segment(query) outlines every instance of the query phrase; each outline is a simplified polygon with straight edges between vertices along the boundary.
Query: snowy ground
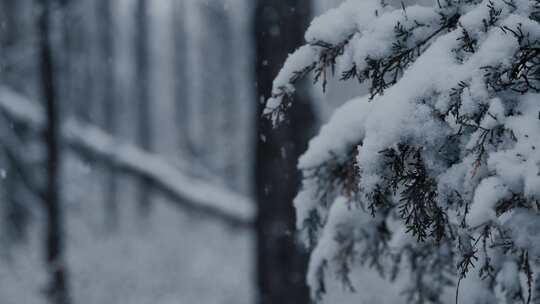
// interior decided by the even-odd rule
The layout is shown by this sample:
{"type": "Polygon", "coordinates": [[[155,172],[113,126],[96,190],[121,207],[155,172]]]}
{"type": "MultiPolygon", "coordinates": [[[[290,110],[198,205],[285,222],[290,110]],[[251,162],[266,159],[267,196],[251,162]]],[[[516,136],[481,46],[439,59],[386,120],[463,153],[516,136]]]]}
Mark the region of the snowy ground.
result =
{"type": "MultiPolygon", "coordinates": [[[[252,274],[252,235],[244,230],[232,229],[212,220],[185,213],[161,199],[156,200],[150,217],[142,222],[135,211],[136,202],[129,198],[133,188],[127,183],[122,187],[121,214],[118,231],[111,233],[104,227],[103,210],[99,188],[95,181],[100,179],[97,172],[77,163],[70,164],[68,169],[70,180],[67,187],[66,200],[68,220],[66,229],[68,237],[67,245],[72,295],[76,304],[128,303],[133,304],[174,304],[178,303],[239,304],[252,302],[252,274]]],[[[0,304],[36,304],[44,302],[40,291],[46,282],[41,261],[40,230],[37,224],[32,227],[29,243],[12,249],[9,255],[0,258],[0,304]]]]}

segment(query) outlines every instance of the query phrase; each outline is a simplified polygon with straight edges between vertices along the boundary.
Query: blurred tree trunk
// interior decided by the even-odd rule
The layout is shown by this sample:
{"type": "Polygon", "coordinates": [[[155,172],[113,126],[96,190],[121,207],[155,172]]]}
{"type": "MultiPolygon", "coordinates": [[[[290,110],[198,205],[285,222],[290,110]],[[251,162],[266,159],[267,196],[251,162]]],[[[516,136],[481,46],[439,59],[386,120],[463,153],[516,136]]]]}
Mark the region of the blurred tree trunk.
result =
{"type": "MultiPolygon", "coordinates": [[[[91,2],[81,0],[55,0],[55,7],[61,2],[61,23],[56,25],[61,27],[61,39],[53,39],[53,50],[62,54],[55,62],[57,78],[63,85],[57,87],[57,99],[63,105],[61,114],[73,115],[80,121],[94,124],[96,116],[96,79],[100,76],[96,72],[96,65],[102,60],[96,60],[95,49],[98,44],[95,38],[94,22],[91,17],[96,13],[89,10],[91,2]]],[[[81,156],[84,162],[92,166],[95,160],[89,154],[82,152],[81,156]]],[[[56,31],[53,27],[53,32],[60,33],[56,31]]]]}
{"type": "MultiPolygon", "coordinates": [[[[103,120],[103,127],[110,135],[115,136],[117,132],[117,112],[116,89],[114,62],[114,38],[113,1],[109,0],[99,0],[96,7],[97,11],[97,19],[100,49],[101,67],[100,66],[101,82],[100,103],[103,120]]],[[[104,192],[106,225],[110,228],[115,228],[118,217],[118,208],[117,204],[118,184],[117,173],[114,166],[105,166],[104,192]]]]}
{"type": "MultiPolygon", "coordinates": [[[[0,26],[0,48],[2,56],[0,59],[0,63],[3,71],[5,69],[8,63],[4,57],[8,54],[15,45],[17,40],[20,36],[20,28],[18,20],[17,22],[17,17],[20,17],[19,11],[21,6],[21,1],[0,1],[0,20],[2,20],[2,26],[0,26]]],[[[1,80],[6,81],[4,77],[5,72],[0,75],[2,76],[1,80]]]]}
{"type": "MultiPolygon", "coordinates": [[[[11,158],[17,155],[10,155],[10,149],[16,149],[19,147],[8,147],[9,141],[2,137],[2,153],[0,156],[1,166],[4,170],[1,174],[4,186],[1,192],[4,203],[0,212],[2,216],[1,230],[7,235],[1,235],[6,237],[10,240],[18,241],[24,238],[29,215],[21,198],[22,193],[19,169],[11,158]]],[[[17,47],[17,43],[20,38],[20,25],[18,21],[20,17],[20,9],[25,7],[23,1],[0,1],[0,20],[3,20],[3,26],[0,26],[0,61],[0,83],[7,85],[13,84],[10,66],[10,57],[14,54],[17,47]]],[[[1,125],[6,130],[3,136],[18,136],[17,127],[9,122],[6,122],[1,125]]]]}
{"type": "Polygon", "coordinates": [[[75,67],[78,61],[75,57],[76,52],[75,43],[77,41],[76,37],[83,36],[81,31],[76,30],[79,28],[74,26],[74,21],[78,19],[74,11],[75,11],[78,4],[77,0],[73,0],[66,4],[62,12],[62,35],[61,48],[63,52],[63,56],[58,61],[56,65],[60,65],[62,68],[60,76],[61,76],[62,87],[58,89],[59,99],[64,104],[66,104],[66,112],[75,114],[80,119],[81,103],[79,98],[74,97],[78,95],[75,91],[77,83],[76,79],[78,75],[75,67]]]}
{"type": "MultiPolygon", "coordinates": [[[[136,76],[135,87],[135,96],[138,106],[137,134],[139,146],[146,151],[151,151],[152,147],[152,128],[153,124],[150,105],[149,82],[150,81],[149,74],[149,50],[148,37],[149,33],[148,0],[137,0],[135,16],[136,20],[135,43],[136,76]]],[[[151,195],[151,180],[143,178],[140,182],[138,198],[141,216],[145,214],[149,211],[151,195]]]]}
{"type": "Polygon", "coordinates": [[[234,130],[234,126],[237,121],[238,112],[234,105],[237,98],[238,85],[234,80],[234,70],[238,68],[234,63],[235,55],[232,50],[233,46],[233,31],[231,17],[222,0],[218,0],[203,6],[203,18],[208,29],[204,48],[213,50],[211,55],[212,59],[206,60],[208,67],[206,79],[210,80],[212,87],[207,94],[208,108],[212,108],[212,115],[207,115],[205,125],[212,128],[213,137],[205,146],[211,151],[209,159],[213,170],[225,184],[234,190],[238,173],[235,168],[233,154],[238,142],[238,135],[234,130]]]}
{"type": "MultiPolygon", "coordinates": [[[[27,235],[27,229],[30,218],[30,205],[28,191],[32,191],[37,189],[25,188],[26,177],[33,176],[25,158],[28,152],[27,139],[28,136],[23,128],[9,120],[2,122],[1,127],[4,130],[1,132],[2,144],[1,154],[2,166],[0,177],[3,181],[2,196],[3,203],[0,212],[2,216],[1,221],[1,238],[5,237],[10,241],[18,242],[24,240],[27,235]]],[[[3,115],[2,119],[7,118],[3,115]]]]}
{"type": "Polygon", "coordinates": [[[69,72],[67,75],[70,86],[69,102],[73,104],[76,117],[81,121],[95,124],[97,111],[96,86],[97,82],[96,67],[98,59],[96,55],[96,33],[92,16],[95,14],[92,10],[95,0],[89,2],[82,0],[70,0],[65,2],[70,8],[68,12],[68,19],[65,20],[66,42],[71,55],[69,59],[67,67],[69,72]]]}
{"type": "Polygon", "coordinates": [[[195,157],[195,153],[194,148],[190,140],[189,129],[190,124],[189,121],[189,85],[187,76],[188,36],[186,30],[186,16],[185,12],[186,8],[185,0],[175,0],[174,5],[173,24],[174,28],[173,32],[174,46],[174,75],[175,79],[174,88],[174,96],[179,138],[179,149],[183,157],[195,157]]]}
{"type": "Polygon", "coordinates": [[[32,10],[33,0],[26,0],[10,1],[2,0],[0,4],[0,80],[4,84],[21,91],[30,91],[34,88],[30,84],[34,79],[36,73],[34,60],[27,60],[27,56],[31,51],[27,48],[25,48],[26,44],[25,37],[27,37],[29,32],[33,34],[34,25],[32,21],[28,22],[29,17],[32,15],[28,13],[32,10]]]}
{"type": "Polygon", "coordinates": [[[67,285],[67,271],[64,256],[63,218],[61,202],[60,167],[61,161],[59,120],[60,121],[55,80],[52,49],[50,38],[50,20],[49,11],[51,4],[51,0],[36,1],[40,9],[37,24],[39,38],[39,59],[41,75],[41,83],[42,95],[45,105],[47,119],[44,139],[46,144],[47,158],[46,172],[47,172],[45,196],[46,226],[46,232],[45,247],[47,267],[50,274],[50,280],[48,288],[48,299],[51,304],[65,304],[70,303],[67,285]]]}
{"type": "Polygon", "coordinates": [[[231,15],[225,8],[219,11],[220,15],[216,25],[217,29],[217,37],[216,41],[221,48],[218,58],[224,67],[224,72],[220,77],[219,88],[222,93],[222,98],[221,103],[218,107],[222,110],[217,118],[219,122],[218,127],[222,135],[218,137],[218,147],[222,152],[219,167],[220,167],[221,175],[227,185],[232,189],[238,190],[239,186],[239,171],[235,160],[239,143],[239,135],[235,128],[238,123],[238,117],[239,113],[237,105],[239,85],[234,79],[234,71],[239,68],[235,61],[236,57],[233,50],[234,36],[231,15]]]}
{"type": "MultiPolygon", "coordinates": [[[[308,256],[302,245],[296,242],[293,200],[298,190],[300,176],[296,168],[298,156],[306,149],[308,139],[312,136],[315,122],[313,110],[309,100],[309,94],[300,90],[289,112],[290,121],[274,130],[269,121],[260,117],[264,104],[259,101],[257,114],[256,179],[256,194],[259,210],[256,226],[257,234],[257,266],[258,272],[259,304],[301,304],[310,302],[308,289],[305,283],[305,278],[308,256]]],[[[310,1],[294,0],[259,0],[256,8],[255,19],[257,96],[261,102],[270,96],[272,83],[289,52],[300,46],[303,41],[303,36],[310,14],[310,1]]]]}

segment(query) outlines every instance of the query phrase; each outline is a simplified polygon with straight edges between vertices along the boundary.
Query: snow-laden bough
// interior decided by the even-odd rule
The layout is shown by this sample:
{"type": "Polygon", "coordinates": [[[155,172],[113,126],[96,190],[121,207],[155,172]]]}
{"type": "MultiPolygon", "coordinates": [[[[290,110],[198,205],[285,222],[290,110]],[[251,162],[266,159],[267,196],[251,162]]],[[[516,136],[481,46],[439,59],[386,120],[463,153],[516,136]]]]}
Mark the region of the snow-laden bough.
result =
{"type": "Polygon", "coordinates": [[[369,267],[394,284],[399,298],[410,303],[526,303],[540,299],[540,280],[535,278],[540,269],[540,80],[540,0],[434,0],[432,6],[392,6],[378,0],[350,0],[314,20],[305,36],[307,43],[290,56],[274,82],[274,88],[264,113],[277,124],[286,118],[287,109],[294,100],[295,82],[311,73],[325,88],[330,77],[369,83],[369,94],[350,101],[339,108],[310,144],[308,149],[298,162],[303,174],[303,185],[294,202],[297,212],[297,225],[305,242],[312,251],[308,280],[314,300],[322,300],[335,280],[351,291],[358,290],[351,298],[366,301],[369,290],[362,290],[362,269],[369,267]]]}

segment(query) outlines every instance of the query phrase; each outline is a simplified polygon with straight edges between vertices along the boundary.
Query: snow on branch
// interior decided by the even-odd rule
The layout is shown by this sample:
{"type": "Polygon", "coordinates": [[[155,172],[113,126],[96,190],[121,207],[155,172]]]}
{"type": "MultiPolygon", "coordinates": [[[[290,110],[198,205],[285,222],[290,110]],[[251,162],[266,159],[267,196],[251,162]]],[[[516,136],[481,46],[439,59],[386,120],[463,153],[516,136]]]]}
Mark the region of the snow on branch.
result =
{"type": "Polygon", "coordinates": [[[268,100],[263,114],[271,119],[275,124],[283,121],[286,110],[290,107],[295,91],[295,84],[313,72],[314,83],[320,82],[324,92],[329,78],[338,74],[340,80],[355,79],[360,82],[370,81],[370,99],[383,94],[386,89],[397,83],[405,71],[426,49],[437,38],[455,27],[460,15],[454,10],[434,10],[428,7],[416,5],[400,9],[394,9],[378,1],[370,0],[359,3],[353,0],[343,2],[341,6],[324,14],[313,21],[305,36],[307,44],[290,54],[273,83],[272,95],[268,100]]]}
{"type": "Polygon", "coordinates": [[[294,84],[312,71],[324,87],[327,70],[344,80],[366,81],[371,91],[365,96],[360,96],[341,106],[313,140],[298,163],[303,175],[302,187],[294,202],[301,236],[312,252],[308,276],[313,299],[323,301],[342,297],[335,284],[353,292],[357,287],[365,292],[350,295],[351,301],[342,303],[533,303],[540,298],[540,148],[540,0],[439,0],[430,4],[391,6],[377,0],[348,0],[340,7],[315,19],[306,35],[307,44],[290,56],[275,81],[265,114],[278,123],[294,97],[294,84]],[[372,269],[385,279],[398,300],[390,300],[371,291],[372,269]]]}
{"type": "MultiPolygon", "coordinates": [[[[249,199],[241,195],[199,179],[188,176],[179,170],[173,165],[154,154],[146,152],[130,144],[123,143],[95,126],[84,124],[74,119],[68,119],[64,124],[62,129],[63,143],[75,151],[82,150],[123,171],[150,179],[156,188],[162,191],[173,199],[174,203],[183,208],[218,218],[235,226],[248,226],[252,224],[255,213],[255,204],[249,199]]],[[[43,109],[37,104],[18,93],[8,88],[0,86],[0,110],[15,122],[23,124],[38,133],[43,130],[45,121],[43,109]]]]}

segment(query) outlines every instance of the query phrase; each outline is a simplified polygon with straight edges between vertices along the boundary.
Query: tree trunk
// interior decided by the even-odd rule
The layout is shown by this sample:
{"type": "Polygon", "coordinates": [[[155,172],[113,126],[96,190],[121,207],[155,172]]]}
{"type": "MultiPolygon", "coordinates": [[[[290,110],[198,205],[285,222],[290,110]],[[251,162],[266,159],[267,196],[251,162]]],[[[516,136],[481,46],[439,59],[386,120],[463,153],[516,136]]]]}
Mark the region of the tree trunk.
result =
{"type": "Polygon", "coordinates": [[[175,79],[174,86],[174,92],[175,106],[178,130],[179,138],[179,149],[182,156],[187,158],[196,156],[189,136],[189,97],[188,87],[189,88],[187,75],[188,37],[186,30],[186,5],[184,0],[176,0],[174,3],[173,27],[174,26],[173,34],[174,44],[174,75],[175,79]]]}
{"type": "Polygon", "coordinates": [[[46,170],[47,174],[45,195],[46,231],[45,247],[47,268],[50,274],[50,279],[48,291],[48,299],[51,304],[65,304],[70,303],[67,285],[67,271],[64,259],[62,216],[60,182],[60,170],[61,156],[60,145],[59,114],[57,101],[51,43],[49,25],[49,12],[50,0],[37,1],[40,8],[40,13],[38,18],[37,27],[39,38],[39,57],[41,76],[41,87],[46,110],[47,122],[44,138],[47,148],[47,163],[46,170]]]}
{"type": "MultiPolygon", "coordinates": [[[[153,123],[152,119],[149,95],[149,50],[148,37],[149,33],[148,18],[148,4],[147,0],[138,0],[136,6],[136,26],[138,31],[135,32],[136,82],[136,95],[135,97],[138,102],[138,119],[137,124],[138,130],[137,134],[138,138],[138,143],[143,150],[147,151],[151,151],[152,147],[152,129],[153,123]]],[[[141,216],[145,214],[149,211],[151,195],[151,179],[141,178],[138,197],[141,216]]]]}
{"type": "MultiPolygon", "coordinates": [[[[113,2],[110,0],[99,0],[96,7],[98,20],[97,19],[100,45],[100,58],[102,58],[100,71],[101,79],[100,105],[103,119],[103,129],[115,137],[117,131],[117,104],[115,91],[114,44],[113,2]]],[[[117,173],[115,167],[105,165],[105,170],[104,189],[105,213],[106,224],[108,228],[112,229],[116,227],[118,216],[117,196],[118,194],[118,184],[117,173]]]]}
{"type": "MultiPolygon", "coordinates": [[[[295,229],[294,209],[292,201],[298,190],[300,176],[296,168],[297,158],[306,149],[308,139],[312,136],[315,120],[313,111],[308,99],[309,95],[300,91],[289,111],[290,122],[273,130],[269,120],[260,118],[264,104],[258,101],[257,122],[256,170],[256,194],[259,210],[256,226],[257,240],[258,304],[289,303],[301,304],[310,302],[308,289],[305,284],[305,278],[308,256],[302,245],[298,244],[294,233],[295,229]]],[[[272,83],[287,55],[303,43],[303,35],[310,13],[310,1],[292,0],[275,1],[271,0],[259,0],[255,16],[257,97],[260,101],[270,96],[272,83]]]]}
{"type": "Polygon", "coordinates": [[[96,66],[98,59],[96,55],[96,33],[94,25],[90,16],[94,16],[92,10],[94,0],[90,2],[81,0],[75,1],[71,0],[68,5],[71,6],[69,19],[66,23],[66,29],[72,54],[70,65],[71,79],[73,88],[71,88],[70,103],[74,103],[75,109],[75,113],[79,120],[89,123],[96,122],[97,107],[96,88],[97,87],[96,66]]]}
{"type": "MultiPolygon", "coordinates": [[[[1,192],[1,199],[5,202],[2,206],[0,213],[2,216],[1,230],[7,235],[0,236],[1,237],[7,236],[10,240],[18,241],[24,238],[29,215],[22,200],[22,190],[20,176],[18,170],[23,168],[18,168],[10,157],[9,153],[9,149],[19,147],[8,147],[9,141],[2,137],[2,153],[0,156],[1,167],[4,169],[0,177],[3,181],[4,186],[1,192]]],[[[10,57],[16,52],[21,35],[19,18],[21,17],[20,10],[25,8],[24,3],[16,1],[0,1],[0,20],[3,20],[3,24],[0,28],[0,63],[0,82],[10,85],[14,84],[10,57]]],[[[16,126],[10,125],[10,121],[6,121],[1,126],[6,132],[1,136],[10,136],[19,137],[16,126]]]]}
{"type": "MultiPolygon", "coordinates": [[[[21,54],[24,54],[25,40],[25,35],[29,29],[25,19],[26,13],[31,9],[32,2],[22,1],[5,1],[0,1],[0,81],[4,84],[19,90],[26,90],[32,86],[27,84],[30,80],[29,74],[35,74],[34,66],[35,62],[32,60],[22,60],[21,54]]],[[[31,27],[35,26],[31,23],[31,27]]]]}

